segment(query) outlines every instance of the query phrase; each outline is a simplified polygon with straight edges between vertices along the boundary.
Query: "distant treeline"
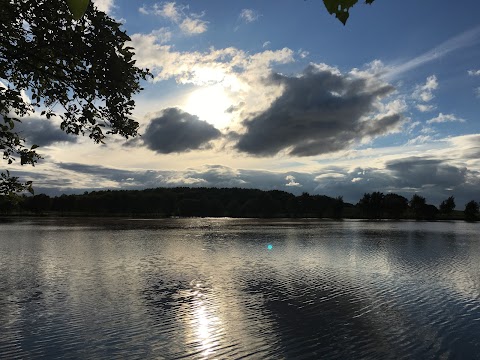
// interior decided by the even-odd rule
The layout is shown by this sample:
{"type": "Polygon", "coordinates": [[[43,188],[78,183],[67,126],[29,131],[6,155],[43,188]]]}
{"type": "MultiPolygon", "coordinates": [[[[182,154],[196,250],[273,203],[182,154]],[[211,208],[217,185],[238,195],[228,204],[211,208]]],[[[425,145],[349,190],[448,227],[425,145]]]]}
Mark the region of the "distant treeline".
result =
{"type": "Polygon", "coordinates": [[[173,216],[188,217],[302,217],[333,218],[398,219],[419,219],[424,220],[447,219],[464,219],[473,221],[478,219],[478,202],[470,201],[463,212],[454,210],[455,202],[453,197],[446,199],[437,207],[427,203],[424,197],[416,194],[409,200],[403,196],[391,193],[385,194],[378,192],[364,194],[356,205],[345,203],[342,197],[333,198],[323,195],[311,195],[307,193],[298,196],[282,191],[265,191],[254,189],[228,188],[198,188],[179,187],[139,190],[110,190],[86,192],[80,195],[64,195],[53,197],[42,194],[33,196],[21,195],[0,196],[0,214],[18,214],[86,216],[128,216],[169,217],[173,216]]]}

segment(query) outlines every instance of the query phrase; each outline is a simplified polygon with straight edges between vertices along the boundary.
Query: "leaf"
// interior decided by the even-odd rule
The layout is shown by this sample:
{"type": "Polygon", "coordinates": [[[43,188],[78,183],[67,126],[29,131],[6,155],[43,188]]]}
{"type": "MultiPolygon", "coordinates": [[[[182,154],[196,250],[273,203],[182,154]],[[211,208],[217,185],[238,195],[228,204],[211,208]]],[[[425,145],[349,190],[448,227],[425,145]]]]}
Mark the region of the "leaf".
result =
{"type": "MultiPolygon", "coordinates": [[[[331,15],[335,14],[336,18],[338,19],[345,25],[349,17],[349,12],[350,8],[354,6],[359,0],[323,0],[325,6],[327,10],[331,15]]],[[[374,0],[365,0],[365,4],[372,4],[374,0]]]]}
{"type": "Polygon", "coordinates": [[[34,144],[33,146],[32,144],[31,150],[33,150],[39,147],[38,145],[34,144]]]}
{"type": "Polygon", "coordinates": [[[74,19],[78,20],[83,17],[85,13],[90,1],[88,0],[67,0],[67,4],[69,9],[72,14],[74,19]]]}

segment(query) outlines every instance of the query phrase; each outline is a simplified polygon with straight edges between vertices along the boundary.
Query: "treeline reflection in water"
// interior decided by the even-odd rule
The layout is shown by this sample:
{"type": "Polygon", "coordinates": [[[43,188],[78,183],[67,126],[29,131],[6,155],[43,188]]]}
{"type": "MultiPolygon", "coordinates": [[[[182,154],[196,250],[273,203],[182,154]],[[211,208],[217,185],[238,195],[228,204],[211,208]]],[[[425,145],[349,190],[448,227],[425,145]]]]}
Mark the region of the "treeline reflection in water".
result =
{"type": "Polygon", "coordinates": [[[231,219],[117,220],[36,220],[0,224],[0,358],[199,358],[270,358],[274,359],[369,358],[480,358],[480,240],[476,237],[477,225],[460,222],[417,223],[413,222],[365,222],[359,221],[325,222],[309,220],[268,221],[231,219]]]}

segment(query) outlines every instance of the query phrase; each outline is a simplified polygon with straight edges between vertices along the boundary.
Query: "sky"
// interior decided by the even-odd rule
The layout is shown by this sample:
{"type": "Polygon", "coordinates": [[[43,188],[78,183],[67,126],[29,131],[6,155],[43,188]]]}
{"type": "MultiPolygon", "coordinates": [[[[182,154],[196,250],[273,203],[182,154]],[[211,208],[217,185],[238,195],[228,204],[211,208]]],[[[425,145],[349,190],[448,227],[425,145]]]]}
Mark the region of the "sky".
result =
{"type": "Polygon", "coordinates": [[[28,142],[40,145],[39,152],[44,158],[34,167],[14,165],[12,174],[33,179],[36,192],[54,195],[104,189],[138,189],[175,186],[240,187],[344,197],[347,202],[356,203],[366,191],[394,192],[410,198],[415,192],[425,196],[428,202],[437,205],[449,196],[454,195],[459,210],[471,199],[479,201],[480,169],[480,20],[480,2],[473,0],[458,2],[442,0],[377,0],[371,5],[359,4],[353,8],[346,27],[327,12],[321,0],[231,0],[206,0],[167,2],[118,0],[93,0],[97,7],[121,22],[130,37],[138,66],[150,69],[154,77],[143,84],[144,90],[137,96],[134,117],[140,124],[141,136],[134,139],[109,138],[105,145],[94,145],[89,139],[63,134],[55,121],[35,116],[24,120],[23,131],[28,142]]]}

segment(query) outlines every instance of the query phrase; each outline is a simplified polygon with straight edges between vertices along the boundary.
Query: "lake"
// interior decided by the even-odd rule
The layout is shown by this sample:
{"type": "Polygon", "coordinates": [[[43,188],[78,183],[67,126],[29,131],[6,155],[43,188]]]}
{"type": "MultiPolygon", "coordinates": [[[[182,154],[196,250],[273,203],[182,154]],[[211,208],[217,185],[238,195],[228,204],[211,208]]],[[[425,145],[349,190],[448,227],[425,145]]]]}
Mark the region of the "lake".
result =
{"type": "Polygon", "coordinates": [[[480,225],[461,222],[392,222],[297,220],[187,219],[137,220],[131,219],[19,219],[0,221],[0,359],[47,358],[210,359],[251,359],[440,358],[480,359],[480,225]]]}

